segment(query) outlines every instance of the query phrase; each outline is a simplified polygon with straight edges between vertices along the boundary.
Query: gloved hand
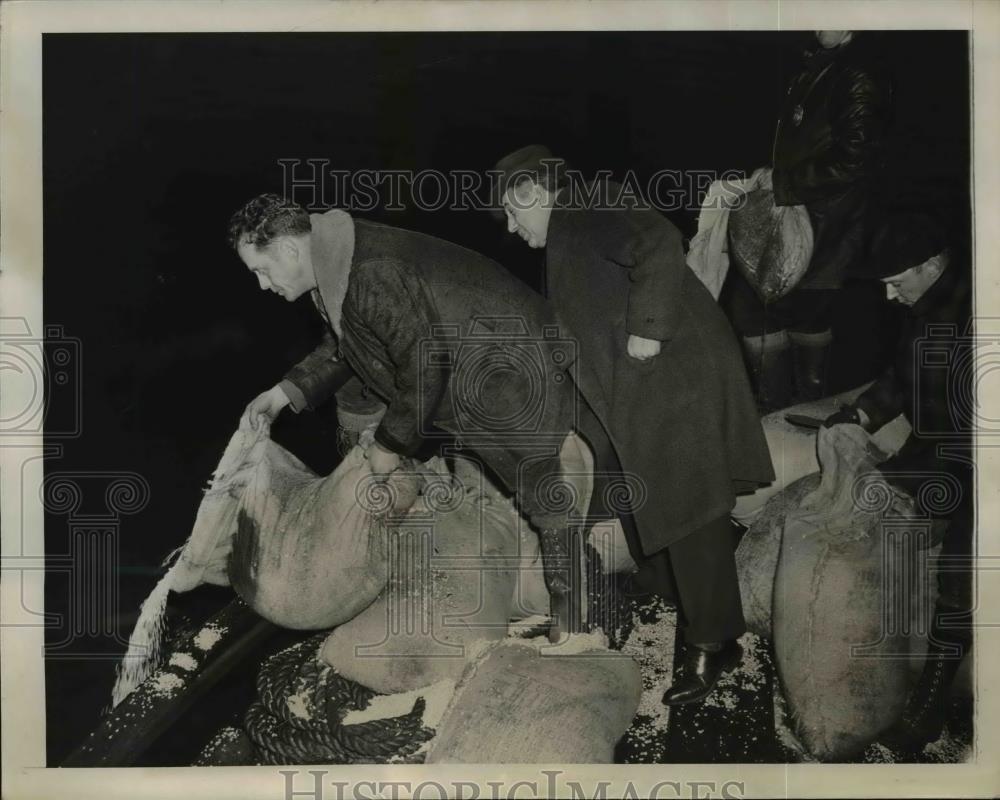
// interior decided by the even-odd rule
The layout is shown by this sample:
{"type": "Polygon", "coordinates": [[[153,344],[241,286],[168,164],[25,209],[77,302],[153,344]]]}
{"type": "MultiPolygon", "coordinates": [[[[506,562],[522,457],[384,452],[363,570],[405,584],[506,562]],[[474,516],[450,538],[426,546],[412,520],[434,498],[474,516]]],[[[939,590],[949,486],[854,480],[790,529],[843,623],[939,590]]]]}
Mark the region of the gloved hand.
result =
{"type": "Polygon", "coordinates": [[[830,428],[839,424],[861,424],[861,418],[856,408],[844,404],[839,410],[825,419],[823,423],[823,428],[830,428]]]}

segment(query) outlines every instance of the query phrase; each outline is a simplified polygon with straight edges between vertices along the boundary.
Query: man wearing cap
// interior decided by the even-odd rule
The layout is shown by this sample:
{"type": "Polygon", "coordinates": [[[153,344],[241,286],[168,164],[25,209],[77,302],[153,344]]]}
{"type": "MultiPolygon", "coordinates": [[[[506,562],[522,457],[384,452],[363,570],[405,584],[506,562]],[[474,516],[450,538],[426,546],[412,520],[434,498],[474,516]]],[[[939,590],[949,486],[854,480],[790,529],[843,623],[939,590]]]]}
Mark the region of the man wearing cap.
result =
{"type": "Polygon", "coordinates": [[[352,372],[387,406],[365,455],[373,475],[388,475],[399,465],[401,456],[416,456],[426,439],[446,431],[460,438],[515,494],[520,510],[539,532],[545,579],[552,600],[553,622],[549,635],[555,642],[572,626],[566,509],[552,506],[551,487],[561,476],[559,448],[571,428],[576,392],[571,376],[572,350],[558,333],[555,315],[542,298],[494,261],[457,245],[419,233],[362,220],[338,210],[313,215],[276,195],[264,194],[248,202],[230,219],[229,242],[261,287],[291,302],[309,293],[328,326],[322,342],[279,382],[248,403],[245,422],[257,427],[289,406],[296,412],[322,404],[352,372]]]}
{"type": "Polygon", "coordinates": [[[942,228],[935,219],[919,213],[892,216],[879,228],[873,240],[871,259],[873,275],[885,283],[887,299],[908,308],[894,361],[882,376],[850,406],[846,406],[826,420],[824,425],[859,424],[872,433],[903,413],[914,430],[897,454],[878,466],[886,481],[915,498],[919,512],[926,518],[948,522],[940,556],[951,568],[938,572],[938,596],[924,671],[899,723],[880,740],[896,749],[919,748],[938,737],[944,724],[948,691],[962,658],[972,645],[971,631],[974,481],[971,466],[971,411],[973,407],[970,338],[971,301],[969,265],[948,245],[942,228]]]}
{"type": "Polygon", "coordinates": [[[680,232],[657,211],[620,202],[620,187],[612,182],[571,184],[564,163],[543,146],[531,145],[506,156],[497,165],[508,230],[519,235],[531,248],[545,248],[545,290],[562,322],[579,341],[579,386],[587,401],[580,428],[594,450],[597,472],[625,475],[633,490],[628,508],[600,504],[610,494],[595,484],[591,515],[620,517],[639,569],[638,585],[665,596],[678,595],[687,643],[685,661],[663,701],[673,704],[701,701],[711,692],[722,672],[736,667],[742,655],[736,640],[745,632],[729,517],[738,489],[751,491],[775,477],[737,342],[725,315],[685,262],[680,232]]]}

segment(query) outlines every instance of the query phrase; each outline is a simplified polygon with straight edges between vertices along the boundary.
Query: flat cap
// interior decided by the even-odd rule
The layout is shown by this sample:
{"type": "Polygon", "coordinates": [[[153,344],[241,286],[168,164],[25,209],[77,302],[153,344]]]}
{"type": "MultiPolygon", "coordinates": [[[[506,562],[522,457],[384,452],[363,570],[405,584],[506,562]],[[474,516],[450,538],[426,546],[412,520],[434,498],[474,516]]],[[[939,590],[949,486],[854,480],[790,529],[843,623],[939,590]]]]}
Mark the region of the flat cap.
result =
{"type": "Polygon", "coordinates": [[[502,201],[504,194],[523,178],[538,177],[544,178],[551,176],[557,179],[567,166],[564,160],[555,156],[547,146],[539,144],[530,144],[504,156],[495,165],[493,178],[495,182],[493,195],[494,203],[491,212],[503,219],[502,201]]]}
{"type": "Polygon", "coordinates": [[[880,279],[897,275],[925,262],[948,247],[948,238],[944,226],[936,216],[922,212],[906,212],[893,214],[883,220],[873,237],[869,253],[867,276],[880,279]]]}

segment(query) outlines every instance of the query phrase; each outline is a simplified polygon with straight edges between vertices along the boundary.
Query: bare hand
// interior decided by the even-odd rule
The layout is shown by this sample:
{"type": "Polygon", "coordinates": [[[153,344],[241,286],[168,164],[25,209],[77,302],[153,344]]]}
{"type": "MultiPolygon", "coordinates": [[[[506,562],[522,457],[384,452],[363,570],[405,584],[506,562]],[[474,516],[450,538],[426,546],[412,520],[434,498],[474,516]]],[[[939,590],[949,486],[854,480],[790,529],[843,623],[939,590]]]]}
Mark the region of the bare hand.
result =
{"type": "Polygon", "coordinates": [[[368,461],[371,472],[375,475],[387,478],[390,473],[397,469],[400,463],[400,456],[397,454],[382,447],[375,441],[365,452],[365,456],[368,461]]]}
{"type": "Polygon", "coordinates": [[[279,385],[275,386],[260,394],[249,403],[241,419],[240,426],[244,428],[248,426],[255,430],[259,430],[262,422],[269,424],[275,419],[283,408],[289,404],[289,399],[279,385]]]}
{"type": "Polygon", "coordinates": [[[648,339],[634,335],[630,335],[628,341],[627,347],[629,356],[644,361],[659,354],[661,349],[661,344],[658,340],[648,339]]]}

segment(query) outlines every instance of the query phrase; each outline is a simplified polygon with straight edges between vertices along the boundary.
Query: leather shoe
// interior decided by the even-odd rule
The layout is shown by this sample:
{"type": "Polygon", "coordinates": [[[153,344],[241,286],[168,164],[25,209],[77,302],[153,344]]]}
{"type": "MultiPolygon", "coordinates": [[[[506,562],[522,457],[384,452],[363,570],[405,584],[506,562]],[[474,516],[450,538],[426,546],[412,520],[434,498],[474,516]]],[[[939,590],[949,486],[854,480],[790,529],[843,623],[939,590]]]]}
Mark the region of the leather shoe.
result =
{"type": "Polygon", "coordinates": [[[690,644],[686,648],[684,658],[672,685],[664,694],[662,700],[665,705],[680,705],[702,701],[711,693],[722,674],[732,671],[740,664],[743,654],[742,648],[736,640],[730,640],[718,651],[709,651],[690,644]]]}

